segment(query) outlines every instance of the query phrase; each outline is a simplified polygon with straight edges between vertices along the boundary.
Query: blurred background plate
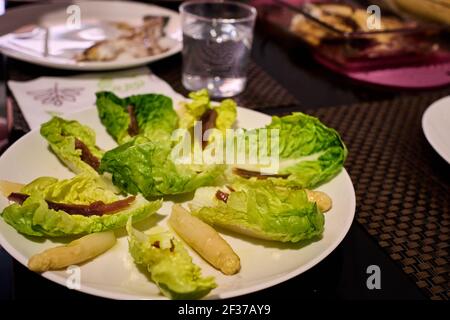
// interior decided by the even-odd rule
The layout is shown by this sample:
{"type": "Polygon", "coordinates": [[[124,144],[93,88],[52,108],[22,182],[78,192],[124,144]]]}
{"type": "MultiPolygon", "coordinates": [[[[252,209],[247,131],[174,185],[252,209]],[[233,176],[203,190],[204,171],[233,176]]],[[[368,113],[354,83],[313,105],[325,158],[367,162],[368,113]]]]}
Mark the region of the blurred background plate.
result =
{"type": "MultiPolygon", "coordinates": [[[[34,5],[38,12],[45,12],[35,19],[35,24],[21,26],[22,34],[10,33],[0,38],[0,49],[5,55],[28,62],[48,67],[61,69],[94,71],[101,70],[110,70],[134,67],[147,64],[164,58],[181,51],[181,27],[179,15],[173,11],[153,5],[133,2],[109,1],[75,1],[71,3],[79,6],[81,15],[81,28],[74,29],[69,27],[67,22],[71,14],[66,11],[69,4],[39,5],[34,5]],[[128,58],[109,61],[77,61],[74,56],[96,43],[114,35],[114,31],[111,27],[110,22],[123,22],[135,26],[142,25],[143,17],[148,15],[169,17],[168,21],[164,28],[165,34],[160,43],[169,50],[162,53],[141,58],[128,58]],[[45,50],[45,27],[49,30],[48,51],[45,50]],[[39,10],[44,5],[47,10],[39,10]]],[[[11,10],[11,14],[19,15],[29,11],[30,6],[23,6],[11,10]]]]}
{"type": "Polygon", "coordinates": [[[435,150],[440,155],[450,164],[450,95],[433,103],[424,113],[422,119],[422,127],[425,135],[428,141],[435,150]]]}

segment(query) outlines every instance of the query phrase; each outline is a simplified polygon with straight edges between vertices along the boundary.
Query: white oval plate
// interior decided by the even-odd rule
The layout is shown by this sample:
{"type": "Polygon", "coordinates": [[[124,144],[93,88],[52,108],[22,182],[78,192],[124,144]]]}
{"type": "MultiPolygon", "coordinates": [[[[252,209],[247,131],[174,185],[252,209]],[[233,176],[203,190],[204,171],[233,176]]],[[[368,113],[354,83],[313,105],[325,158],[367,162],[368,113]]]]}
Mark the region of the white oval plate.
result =
{"type": "Polygon", "coordinates": [[[91,71],[110,70],[129,68],[144,65],[167,57],[181,51],[182,45],[182,34],[179,14],[171,10],[148,4],[124,1],[76,1],[72,4],[79,5],[81,16],[81,28],[77,30],[71,29],[66,25],[70,15],[65,10],[59,9],[44,15],[39,19],[41,25],[49,28],[50,32],[49,53],[48,57],[43,55],[44,49],[43,30],[29,38],[19,39],[11,33],[0,38],[0,51],[8,56],[31,63],[47,67],[61,69],[91,71]],[[73,57],[75,53],[80,52],[92,45],[97,41],[104,39],[102,22],[124,22],[134,25],[142,25],[142,18],[146,15],[162,15],[170,18],[165,28],[166,36],[160,41],[170,49],[161,54],[140,58],[119,59],[114,61],[96,62],[77,62],[73,57]]]}
{"type": "Polygon", "coordinates": [[[425,136],[430,144],[440,156],[446,160],[450,165],[450,95],[431,104],[424,113],[422,117],[422,126],[425,136]]]}
{"type": "MultiPolygon", "coordinates": [[[[219,286],[205,298],[214,299],[227,298],[249,293],[269,287],[299,275],[317,264],[333,251],[343,239],[352,224],[355,212],[355,195],[352,183],[346,171],[342,170],[340,174],[328,183],[318,188],[330,195],[333,201],[333,208],[325,214],[325,230],[322,239],[303,247],[298,245],[256,240],[229,233],[223,235],[240,257],[242,269],[236,276],[225,276],[203,261],[196,253],[189,249],[194,261],[202,268],[203,274],[215,276],[219,286]]],[[[104,254],[81,266],[81,284],[80,291],[91,294],[114,299],[164,299],[156,286],[147,279],[145,275],[138,270],[129,254],[126,236],[123,230],[116,232],[119,238],[117,245],[104,254]]],[[[73,176],[48,149],[47,143],[40,135],[38,130],[33,130],[20,139],[4,153],[0,159],[0,179],[26,183],[40,176],[51,176],[65,178],[73,176]]],[[[0,244],[19,262],[26,265],[30,256],[50,247],[58,245],[56,240],[38,241],[24,236],[0,219],[0,244]]],[[[98,118],[96,109],[91,109],[66,117],[78,120],[94,129],[97,134],[97,143],[101,148],[108,149],[114,147],[115,143],[101,124],[98,118]]],[[[268,115],[238,107],[238,116],[237,127],[254,128],[266,125],[272,119],[268,115]]],[[[150,218],[145,224],[149,226],[157,221],[161,225],[166,226],[166,216],[170,214],[171,202],[165,202],[157,217],[150,218]]],[[[43,272],[43,276],[61,285],[65,285],[69,274],[64,271],[43,272]]],[[[0,211],[8,204],[7,199],[0,196],[0,211]]]]}

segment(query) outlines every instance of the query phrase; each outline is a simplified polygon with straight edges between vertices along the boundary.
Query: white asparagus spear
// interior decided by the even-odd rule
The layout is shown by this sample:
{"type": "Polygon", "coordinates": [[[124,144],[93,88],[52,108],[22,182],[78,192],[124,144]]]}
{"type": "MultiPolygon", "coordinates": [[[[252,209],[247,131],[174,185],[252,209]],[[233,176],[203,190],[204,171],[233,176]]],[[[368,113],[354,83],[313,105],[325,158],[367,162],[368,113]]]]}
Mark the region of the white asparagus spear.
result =
{"type": "Polygon", "coordinates": [[[316,203],[322,213],[330,210],[332,206],[332,199],[325,193],[320,191],[316,191],[310,190],[305,189],[309,201],[313,202],[317,202],[316,203]]]}
{"type": "Polygon", "coordinates": [[[11,193],[16,192],[20,192],[20,190],[26,185],[18,183],[5,180],[0,180],[0,192],[3,196],[8,197],[11,193]]]}
{"type": "Polygon", "coordinates": [[[189,212],[176,203],[172,208],[172,213],[169,219],[169,224],[183,240],[213,266],[226,275],[231,275],[237,273],[240,269],[240,259],[227,242],[220,236],[216,230],[196,217],[191,215],[189,212]]]}
{"type": "Polygon", "coordinates": [[[50,270],[56,270],[75,264],[81,263],[91,259],[101,254],[111,248],[116,242],[116,238],[113,230],[104,232],[89,234],[71,242],[69,244],[48,249],[31,257],[28,262],[28,268],[33,271],[38,272],[44,272],[50,270]]]}

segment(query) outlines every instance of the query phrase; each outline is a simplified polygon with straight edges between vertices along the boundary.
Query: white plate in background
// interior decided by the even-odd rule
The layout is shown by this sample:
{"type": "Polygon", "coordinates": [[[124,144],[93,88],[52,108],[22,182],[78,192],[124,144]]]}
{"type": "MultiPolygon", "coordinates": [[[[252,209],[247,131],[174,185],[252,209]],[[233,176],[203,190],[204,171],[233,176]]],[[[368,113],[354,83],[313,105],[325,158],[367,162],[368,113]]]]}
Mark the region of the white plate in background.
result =
{"type": "Polygon", "coordinates": [[[450,95],[431,104],[424,113],[422,117],[422,126],[425,136],[428,141],[438,154],[450,164],[450,95]]]}
{"type": "Polygon", "coordinates": [[[0,38],[0,51],[8,56],[31,63],[52,68],[73,70],[92,71],[123,69],[144,65],[167,57],[181,51],[182,45],[181,39],[182,35],[180,18],[179,14],[171,10],[148,4],[124,1],[75,1],[70,5],[79,5],[81,15],[81,29],[70,29],[67,25],[67,21],[70,15],[63,9],[59,8],[40,17],[40,25],[50,28],[49,55],[44,56],[44,30],[38,28],[24,37],[18,37],[12,34],[8,34],[0,38]],[[108,26],[106,22],[124,22],[134,25],[142,25],[142,18],[147,15],[166,16],[170,18],[165,28],[165,36],[160,42],[169,49],[163,53],[142,58],[131,58],[97,62],[80,62],[75,59],[74,55],[93,45],[97,41],[103,40],[108,32],[108,26]]]}

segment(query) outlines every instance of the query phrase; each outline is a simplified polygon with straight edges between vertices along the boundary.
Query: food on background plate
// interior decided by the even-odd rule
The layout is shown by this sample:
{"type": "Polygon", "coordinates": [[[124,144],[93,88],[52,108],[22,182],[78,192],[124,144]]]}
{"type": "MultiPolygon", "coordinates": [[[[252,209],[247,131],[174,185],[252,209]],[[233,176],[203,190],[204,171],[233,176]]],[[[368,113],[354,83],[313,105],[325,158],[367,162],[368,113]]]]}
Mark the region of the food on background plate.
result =
{"type": "Polygon", "coordinates": [[[59,117],[53,117],[51,120],[41,125],[40,133],[48,142],[51,149],[64,164],[72,171],[77,174],[85,172],[89,173],[96,174],[100,163],[100,160],[103,155],[103,151],[96,146],[96,136],[94,130],[74,120],[66,120],[59,117]]]}
{"type": "Polygon", "coordinates": [[[220,177],[224,170],[224,165],[215,165],[177,164],[172,161],[171,156],[171,146],[158,141],[154,142],[143,136],[138,136],[133,139],[105,153],[100,164],[100,173],[107,172],[111,174],[113,183],[123,191],[132,194],[136,194],[140,193],[147,197],[186,193],[193,191],[199,187],[213,184],[216,179],[220,177]]]}
{"type": "MultiPolygon", "coordinates": [[[[320,21],[344,33],[361,32],[369,32],[374,30],[369,29],[368,18],[368,14],[366,9],[354,7],[348,4],[326,3],[310,3],[302,7],[308,14],[320,21]]],[[[341,35],[325,28],[317,23],[301,14],[297,14],[292,19],[290,29],[303,37],[313,45],[318,45],[323,41],[341,38],[341,35]]],[[[382,15],[380,22],[380,28],[376,31],[396,30],[401,28],[412,27],[416,24],[406,23],[395,17],[382,15]]],[[[390,35],[381,33],[374,35],[377,41],[385,43],[393,39],[390,35]]]]}
{"type": "Polygon", "coordinates": [[[426,19],[442,23],[450,27],[450,0],[394,0],[387,3],[398,9],[401,13],[407,12],[426,19]]]}
{"type": "Polygon", "coordinates": [[[144,266],[148,271],[152,280],[159,288],[163,294],[172,299],[195,299],[200,298],[206,295],[217,286],[213,277],[202,277],[200,268],[192,262],[191,258],[181,242],[175,238],[171,233],[167,231],[161,232],[155,231],[148,234],[143,233],[133,228],[131,221],[129,219],[127,226],[129,246],[129,250],[136,264],[144,266]]]}
{"type": "Polygon", "coordinates": [[[71,242],[65,245],[54,247],[32,256],[28,261],[28,268],[33,271],[38,272],[44,272],[50,270],[56,270],[64,268],[68,266],[82,263],[92,259],[105,252],[115,245],[116,241],[116,238],[113,231],[107,231],[105,232],[93,233],[82,237],[71,242]]]}
{"type": "MultiPolygon", "coordinates": [[[[261,167],[256,165],[238,165],[233,169],[234,174],[247,178],[255,177],[259,179],[266,179],[270,180],[277,185],[289,187],[314,188],[330,180],[340,172],[347,156],[347,149],[337,132],[333,129],[327,127],[316,118],[305,114],[296,112],[283,117],[272,116],[272,122],[263,129],[279,129],[279,169],[276,175],[265,175],[261,173],[261,167]]],[[[259,137],[259,128],[252,131],[259,137]]]]}
{"type": "Polygon", "coordinates": [[[164,37],[164,28],[168,21],[169,17],[155,16],[144,16],[142,25],[135,27],[123,22],[111,22],[110,25],[116,29],[118,36],[114,38],[107,39],[97,42],[93,45],[76,56],[77,61],[109,61],[118,60],[126,58],[143,58],[154,55],[160,54],[168,50],[160,44],[160,40],[164,37]]]}
{"type": "Polygon", "coordinates": [[[349,58],[368,58],[368,59],[398,55],[428,53],[435,49],[428,41],[424,41],[423,37],[415,37],[414,32],[420,34],[417,23],[410,21],[404,21],[399,18],[385,14],[381,14],[379,26],[375,29],[371,28],[370,17],[366,9],[343,3],[309,3],[302,6],[303,11],[326,25],[335,28],[338,32],[329,29],[303,14],[295,14],[292,18],[290,25],[290,30],[314,47],[320,46],[320,51],[323,55],[332,57],[336,55],[335,60],[343,55],[349,58]],[[399,30],[411,31],[409,34],[399,30]],[[389,31],[384,33],[379,31],[389,31]],[[351,36],[344,35],[351,34],[351,36]]]}
{"type": "Polygon", "coordinates": [[[240,259],[230,246],[219,234],[219,233],[210,226],[191,214],[186,209],[175,203],[172,208],[172,213],[169,219],[169,224],[184,241],[214,267],[227,275],[233,275],[240,271],[240,259]]]}
{"type": "Polygon", "coordinates": [[[252,237],[268,240],[274,240],[284,242],[298,242],[302,240],[313,240],[318,238],[322,235],[324,228],[324,216],[315,202],[309,201],[306,191],[302,189],[292,189],[276,186],[271,180],[253,180],[237,179],[233,183],[224,187],[204,187],[196,190],[194,198],[189,204],[192,214],[210,225],[220,227],[252,237]]]}
{"type": "Polygon", "coordinates": [[[50,177],[41,177],[24,186],[18,193],[13,193],[9,195],[11,201],[16,202],[5,208],[1,214],[4,220],[22,234],[41,237],[57,237],[92,233],[116,229],[124,226],[130,216],[136,222],[148,217],[157,211],[163,203],[159,200],[150,202],[141,196],[122,198],[107,188],[94,177],[88,174],[83,174],[70,179],[60,180],[50,177]]]}
{"type": "Polygon", "coordinates": [[[173,108],[172,99],[163,95],[155,94],[150,94],[136,95],[125,98],[119,98],[114,93],[103,91],[96,94],[97,98],[96,103],[100,119],[110,135],[120,144],[128,141],[133,137],[137,135],[142,135],[150,139],[158,141],[162,143],[169,143],[172,133],[178,126],[178,118],[176,113],[173,108]]]}
{"type": "MultiPolygon", "coordinates": [[[[364,32],[373,31],[369,28],[368,19],[368,14],[366,9],[354,7],[348,4],[328,3],[308,3],[302,7],[310,15],[320,21],[344,33],[359,32],[364,32]]],[[[316,45],[325,40],[339,38],[340,35],[330,30],[326,29],[317,23],[301,14],[297,14],[292,18],[291,25],[291,30],[295,32],[309,40],[311,44],[316,45]]],[[[380,22],[380,29],[376,31],[393,30],[408,26],[411,27],[411,25],[406,24],[396,17],[382,15],[380,22]]],[[[390,38],[385,33],[376,35],[378,41],[387,42],[390,38]]]]}

